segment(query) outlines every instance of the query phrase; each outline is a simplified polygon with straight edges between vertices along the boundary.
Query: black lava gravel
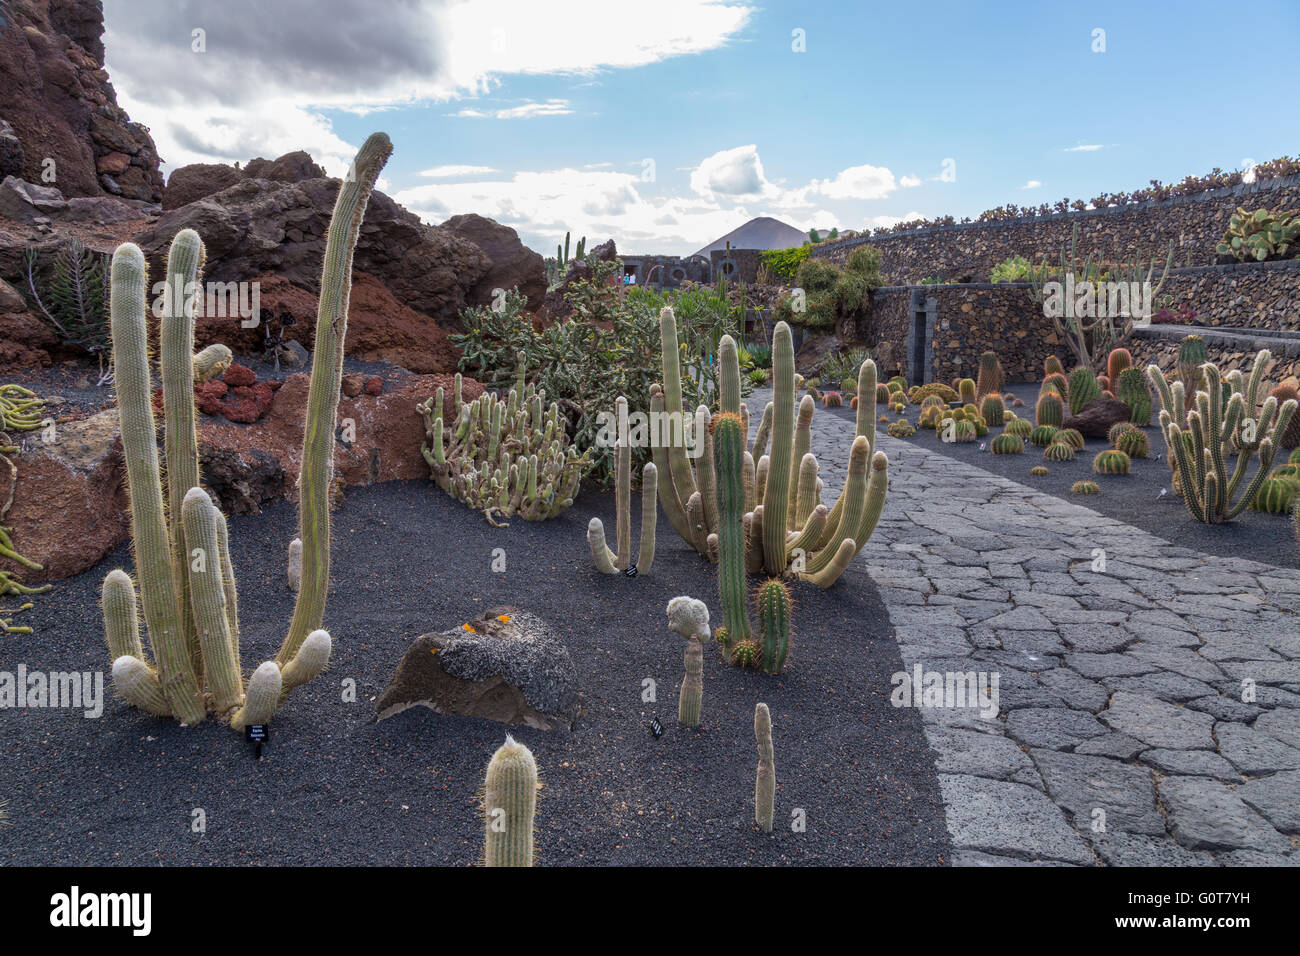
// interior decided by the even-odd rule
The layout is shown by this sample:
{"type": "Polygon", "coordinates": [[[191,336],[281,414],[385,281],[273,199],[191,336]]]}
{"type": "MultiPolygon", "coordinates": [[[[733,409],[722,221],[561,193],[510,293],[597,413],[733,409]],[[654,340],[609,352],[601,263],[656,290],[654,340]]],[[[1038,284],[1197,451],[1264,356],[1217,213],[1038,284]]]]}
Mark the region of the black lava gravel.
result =
{"type": "MultiPolygon", "coordinates": [[[[400,482],[350,490],[334,522],[333,590],[326,618],[337,648],[331,670],[296,692],[278,718],[261,762],[231,729],[211,723],[188,729],[142,714],[109,697],[99,720],[64,711],[0,709],[3,786],[10,826],[0,826],[0,862],[12,865],[117,864],[326,864],[473,865],[481,859],[482,827],[478,797],[487,760],[509,731],[534,750],[542,776],[536,840],[540,865],[944,864],[951,854],[930,750],[917,712],[890,706],[890,675],[902,669],[889,621],[867,574],[854,570],[830,592],[798,584],[792,659],[781,678],[734,669],[706,648],[703,728],[685,731],[675,723],[684,641],[666,628],[665,605],[677,593],[703,598],[718,619],[716,574],[660,520],[658,556],[652,574],[629,579],[595,573],[585,544],[585,526],[594,508],[613,532],[612,495],[584,494],[568,514],[540,525],[517,519],[498,530],[426,482],[400,482]],[[413,636],[454,625],[498,603],[528,609],[550,620],[569,644],[587,707],[573,733],[536,731],[413,708],[379,724],[372,722],[374,702],[413,636]],[[778,785],[775,833],[765,835],[752,824],[756,752],[751,715],[760,699],[772,708],[778,785]],[[642,702],[645,680],[656,682],[657,703],[642,702]],[[505,549],[506,571],[491,571],[496,548],[505,549]],[[792,832],[792,813],[803,810],[807,832],[792,832]],[[656,716],[667,731],[656,741],[647,726],[656,716]],[[345,684],[355,680],[356,703],[343,702],[345,684]]],[[[94,569],[62,583],[23,616],[35,634],[0,636],[0,670],[107,670],[97,591],[107,570],[130,563],[124,546],[94,569]]],[[[290,616],[293,598],[284,583],[285,547],[295,531],[296,507],[281,502],[259,515],[232,519],[246,670],[274,654],[290,616]]]]}
{"type": "MultiPolygon", "coordinates": [[[[991,438],[1003,429],[991,428],[988,435],[972,443],[945,443],[931,429],[919,429],[908,441],[1090,509],[1139,528],[1179,546],[1215,555],[1245,558],[1281,567],[1300,567],[1300,551],[1289,515],[1275,515],[1246,510],[1235,521],[1211,526],[1195,520],[1172,490],[1164,440],[1157,425],[1145,429],[1150,450],[1148,459],[1133,459],[1129,476],[1093,474],[1092,462],[1097,453],[1111,447],[1105,440],[1090,439],[1072,462],[1044,462],[1042,448],[1027,444],[1021,455],[993,455],[988,449],[991,438]],[[1098,495],[1074,495],[1070,486],[1081,479],[1095,480],[1101,489],[1098,495]],[[1038,477],[1029,474],[1031,467],[1045,465],[1050,475],[1038,477]]],[[[1038,391],[1037,384],[1009,385],[1006,394],[1020,397],[1025,406],[1011,409],[1017,416],[1033,421],[1033,410],[1038,391]]],[[[852,419],[856,412],[846,406],[820,410],[852,419]]],[[[905,416],[916,426],[920,406],[908,404],[905,416]]],[[[1280,450],[1273,465],[1285,464],[1289,452],[1280,450]]],[[[891,422],[902,417],[878,406],[878,415],[887,413],[891,422]]],[[[1255,458],[1247,475],[1253,475],[1259,461],[1255,458]]],[[[877,428],[883,432],[887,425],[879,422],[877,428]]]]}

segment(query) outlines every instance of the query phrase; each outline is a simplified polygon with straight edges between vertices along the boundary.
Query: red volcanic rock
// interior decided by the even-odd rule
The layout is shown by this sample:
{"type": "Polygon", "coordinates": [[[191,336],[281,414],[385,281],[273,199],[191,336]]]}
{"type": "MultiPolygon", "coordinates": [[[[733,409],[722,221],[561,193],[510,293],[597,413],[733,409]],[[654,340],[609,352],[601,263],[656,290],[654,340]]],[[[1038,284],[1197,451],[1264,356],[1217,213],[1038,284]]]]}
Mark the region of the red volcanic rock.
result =
{"type": "Polygon", "coordinates": [[[383,394],[383,379],[378,376],[372,376],[365,381],[364,391],[367,395],[376,396],[383,394]]]}
{"type": "Polygon", "coordinates": [[[364,389],[365,380],[365,376],[360,373],[351,373],[343,376],[341,383],[341,391],[344,397],[354,398],[362,393],[364,389]]]}
{"type": "Polygon", "coordinates": [[[1076,429],[1087,438],[1107,438],[1110,430],[1116,423],[1129,421],[1131,417],[1131,408],[1125,403],[1103,394],[1092,400],[1076,415],[1066,417],[1062,427],[1076,429]]]}
{"type": "MultiPolygon", "coordinates": [[[[53,444],[39,442],[16,458],[18,481],[10,511],[5,519],[19,553],[43,566],[42,571],[32,571],[0,558],[0,569],[12,572],[26,584],[66,577],[91,567],[129,534],[129,517],[116,410],[109,410],[85,420],[58,426],[53,444]]],[[[9,496],[11,480],[9,469],[0,469],[0,500],[9,496]]]]}
{"type": "Polygon", "coordinates": [[[257,380],[256,373],[246,366],[235,363],[226,370],[222,377],[226,385],[232,388],[240,386],[252,386],[257,380]]]}
{"type": "Polygon", "coordinates": [[[544,261],[540,255],[523,245],[514,229],[476,214],[455,215],[439,226],[473,243],[490,259],[489,270],[469,289],[468,300],[471,305],[488,305],[493,302],[495,289],[517,288],[528,299],[528,307],[535,311],[541,308],[547,289],[544,261]]]}

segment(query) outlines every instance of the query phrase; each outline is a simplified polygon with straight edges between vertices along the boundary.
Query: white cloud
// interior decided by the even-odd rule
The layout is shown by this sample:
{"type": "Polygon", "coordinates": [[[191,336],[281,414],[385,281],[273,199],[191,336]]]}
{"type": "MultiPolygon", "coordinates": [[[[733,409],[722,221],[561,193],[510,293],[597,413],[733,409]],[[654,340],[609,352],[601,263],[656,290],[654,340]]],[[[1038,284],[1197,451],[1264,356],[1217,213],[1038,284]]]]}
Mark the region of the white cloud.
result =
{"type": "Polygon", "coordinates": [[[543,102],[529,102],[518,106],[487,111],[471,108],[465,108],[451,115],[463,117],[507,119],[530,118],[541,116],[567,115],[574,112],[567,99],[549,99],[543,102]]]}
{"type": "Polygon", "coordinates": [[[889,228],[901,222],[911,221],[925,218],[922,213],[914,210],[900,216],[880,215],[867,219],[867,225],[873,228],[889,228]]]}
{"type": "Polygon", "coordinates": [[[865,164],[848,168],[840,172],[834,179],[822,181],[814,180],[811,186],[819,193],[833,199],[854,199],[865,200],[886,198],[898,187],[893,173],[887,168],[868,165],[865,164]]]}
{"type": "Polygon", "coordinates": [[[899,178],[899,185],[905,188],[911,188],[920,186],[922,183],[922,179],[912,175],[905,175],[899,178]]]}
{"type": "Polygon", "coordinates": [[[766,178],[756,145],[749,144],[715,153],[702,161],[691,174],[690,183],[692,190],[700,196],[711,198],[719,196],[760,196],[776,189],[766,178]]]}
{"type": "Polygon", "coordinates": [[[1086,144],[1065,148],[1064,151],[1069,152],[1093,152],[1104,148],[1104,144],[1086,144]]]}
{"type": "MultiPolygon", "coordinates": [[[[644,5],[626,0],[605,0],[596,16],[556,16],[554,5],[520,0],[367,0],[363,17],[351,0],[277,0],[272,17],[264,0],[225,0],[220,4],[177,3],[172,0],[105,0],[107,63],[121,103],[136,120],[150,127],[168,169],[190,162],[230,162],[306,148],[331,173],[341,175],[356,148],[335,134],[321,111],[331,109],[358,114],[426,101],[443,102],[485,94],[510,74],[590,76],[604,70],[631,68],[723,47],[751,22],[755,9],[743,0],[659,0],[651,17],[644,16],[644,5]],[[192,30],[203,30],[203,53],[193,50],[192,30]]],[[[568,106],[549,102],[480,112],[493,116],[561,115],[568,106]]]]}
{"type": "Polygon", "coordinates": [[[1030,179],[1019,189],[1026,190],[1030,190],[1040,188],[1043,184],[1039,181],[1030,179]]]}
{"type": "Polygon", "coordinates": [[[498,171],[494,168],[489,166],[448,164],[436,166],[419,172],[419,176],[429,178],[456,178],[490,174],[498,171]]]}

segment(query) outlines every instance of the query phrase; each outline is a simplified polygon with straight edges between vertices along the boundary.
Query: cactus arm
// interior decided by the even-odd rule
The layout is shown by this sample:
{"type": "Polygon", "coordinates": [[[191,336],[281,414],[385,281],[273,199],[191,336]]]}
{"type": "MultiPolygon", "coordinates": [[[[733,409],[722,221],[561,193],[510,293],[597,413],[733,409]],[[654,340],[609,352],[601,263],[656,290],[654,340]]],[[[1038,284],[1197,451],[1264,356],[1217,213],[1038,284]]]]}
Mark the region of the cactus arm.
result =
{"type": "Polygon", "coordinates": [[[731,334],[724,334],[719,341],[718,352],[718,362],[720,389],[720,413],[741,414],[740,377],[737,346],[731,334]]]}
{"type": "Polygon", "coordinates": [[[113,685],[120,696],[131,705],[148,713],[161,717],[172,716],[172,709],[165,696],[157,675],[147,664],[137,657],[128,654],[114,659],[112,667],[113,685]]]}
{"type": "Polygon", "coordinates": [[[648,462],[643,466],[642,479],[642,507],[639,549],[637,567],[639,573],[644,574],[651,572],[653,564],[656,544],[657,508],[657,468],[653,462],[648,462]]]}
{"type": "Polygon", "coordinates": [[[615,447],[616,515],[616,535],[617,547],[614,564],[617,570],[627,570],[631,559],[631,473],[630,469],[631,457],[631,450],[621,439],[615,447]]]}
{"type": "Polygon", "coordinates": [[[719,517],[717,491],[717,478],[714,457],[714,438],[712,432],[712,418],[707,407],[701,405],[697,410],[697,420],[703,420],[704,426],[696,433],[703,439],[703,452],[696,467],[699,489],[704,510],[704,521],[706,533],[717,532],[719,517]]]}
{"type": "Polygon", "coordinates": [[[235,711],[231,718],[231,726],[238,731],[248,726],[269,723],[279,707],[283,692],[283,680],[280,668],[273,660],[262,663],[249,679],[244,706],[235,711]]]}
{"type": "Polygon", "coordinates": [[[192,550],[192,557],[187,564],[194,619],[203,656],[205,679],[217,714],[224,715],[243,704],[243,688],[239,665],[238,645],[232,641],[228,626],[227,609],[215,508],[207,494],[196,486],[186,494],[180,508],[186,540],[192,550]]]}
{"type": "Polygon", "coordinates": [[[742,475],[745,438],[739,417],[733,414],[719,415],[714,426],[714,448],[716,468],[719,519],[718,538],[718,573],[719,591],[725,626],[731,641],[748,640],[752,636],[746,604],[746,577],[745,540],[742,509],[744,496],[742,475]]]}
{"type": "Polygon", "coordinates": [[[177,569],[181,586],[178,590],[185,640],[197,673],[201,673],[200,644],[194,622],[192,597],[186,584],[183,570],[188,560],[189,551],[181,518],[181,502],[188,491],[200,483],[194,392],[194,291],[204,255],[204,246],[195,230],[187,229],[177,233],[170,245],[166,261],[164,307],[159,336],[161,356],[160,373],[163,388],[166,474],[166,502],[174,565],[177,569]]]}
{"type": "Polygon", "coordinates": [[[761,571],[763,566],[763,506],[760,504],[755,507],[751,513],[747,515],[748,521],[746,532],[746,572],[751,573],[757,573],[761,571]]]}
{"type": "Polygon", "coordinates": [[[810,395],[804,395],[799,405],[790,460],[789,489],[787,501],[786,526],[787,531],[793,530],[800,526],[796,522],[799,478],[804,456],[808,453],[811,446],[811,423],[816,404],[810,395]]]}
{"type": "Polygon", "coordinates": [[[701,716],[703,684],[702,680],[703,660],[702,643],[697,636],[692,635],[688,638],[684,654],[684,675],[679,694],[679,722],[684,726],[699,726],[701,716]]]}
{"type": "Polygon", "coordinates": [[[128,575],[119,568],[106,575],[101,594],[110,661],[114,661],[123,656],[133,657],[143,662],[145,658],[138,620],[136,596],[133,583],[128,575]]]}
{"type": "Polygon", "coordinates": [[[162,690],[175,716],[185,724],[197,724],[206,716],[195,667],[186,642],[177,583],[173,576],[172,552],[166,522],[156,438],[147,347],[145,258],[138,246],[126,242],[114,252],[110,273],[110,315],[116,386],[130,500],[133,538],[144,613],[162,690]]]}
{"type": "Polygon", "coordinates": [[[330,563],[329,495],[333,474],[334,435],[341,383],[354,250],[370,194],[377,178],[393,149],[387,135],[375,132],[363,144],[347,176],[341,184],[327,234],[306,416],[300,478],[300,535],[303,542],[303,568],[302,581],[288,633],[276,659],[282,667],[293,659],[309,633],[321,628],[327,595],[330,563]]]}
{"type": "MultiPolygon", "coordinates": [[[[651,455],[656,468],[667,478],[660,496],[664,511],[673,527],[680,537],[688,543],[693,543],[694,538],[690,528],[685,509],[687,499],[681,499],[673,480],[669,457],[669,448],[660,443],[657,433],[651,440],[651,455]]],[[[664,421],[665,406],[663,393],[659,386],[653,386],[651,390],[650,407],[651,421],[664,421]]]]}
{"type": "Polygon", "coordinates": [[[311,633],[303,643],[298,653],[282,671],[283,692],[282,696],[292,689],[309,681],[322,672],[328,665],[332,649],[332,642],[329,634],[323,630],[318,630],[311,633]]]}
{"type": "Polygon", "coordinates": [[[856,434],[867,438],[872,447],[876,446],[876,400],[878,377],[875,362],[868,359],[863,362],[859,369],[857,385],[857,395],[858,403],[856,419],[856,434]]]}
{"type": "MultiPolygon", "coordinates": [[[[226,518],[214,504],[213,511],[216,527],[222,584],[226,600],[225,604],[228,630],[234,657],[237,663],[239,659],[239,635],[237,588],[233,565],[230,555],[228,526],[226,518]]],[[[293,547],[291,543],[290,552],[292,558],[293,547]]],[[[301,546],[299,542],[299,559],[301,546]]]]}
{"type": "Polygon", "coordinates": [[[592,557],[598,571],[605,574],[616,574],[618,569],[615,564],[616,556],[608,547],[605,538],[603,524],[598,517],[591,517],[587,531],[587,540],[592,557]]]}
{"type": "Polygon", "coordinates": [[[756,461],[765,455],[772,425],[773,403],[769,401],[766,406],[755,435],[754,443],[751,452],[756,461]]]}
{"type": "Polygon", "coordinates": [[[795,426],[794,389],[794,356],[791,332],[787,323],[777,322],[774,332],[772,349],[773,419],[769,473],[763,501],[764,508],[763,535],[764,567],[770,575],[784,573],[786,519],[789,503],[792,453],[795,426]]]}
{"type": "Polygon", "coordinates": [[[848,567],[858,549],[856,542],[852,539],[845,539],[840,542],[839,546],[831,560],[819,571],[801,573],[799,577],[812,583],[821,588],[826,589],[833,585],[848,567]]]}
{"type": "Polygon", "coordinates": [[[771,718],[768,706],[760,702],[755,707],[754,726],[759,759],[756,774],[755,797],[755,822],[763,830],[770,833],[773,827],[775,776],[771,718]]]}

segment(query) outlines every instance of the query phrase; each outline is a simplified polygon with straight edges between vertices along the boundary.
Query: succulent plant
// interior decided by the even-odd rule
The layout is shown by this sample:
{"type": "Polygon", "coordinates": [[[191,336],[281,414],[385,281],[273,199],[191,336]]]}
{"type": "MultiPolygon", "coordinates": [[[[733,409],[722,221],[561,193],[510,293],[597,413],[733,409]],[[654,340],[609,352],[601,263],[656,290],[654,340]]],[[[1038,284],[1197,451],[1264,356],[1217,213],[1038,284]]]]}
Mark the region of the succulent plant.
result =
{"type": "MultiPolygon", "coordinates": [[[[597,517],[592,517],[588,525],[587,538],[593,560],[598,570],[606,574],[626,573],[631,570],[638,574],[648,574],[653,566],[657,517],[657,470],[653,462],[647,462],[642,469],[642,500],[640,546],[636,564],[631,564],[631,461],[630,448],[620,439],[615,445],[616,529],[617,553],[610,550],[606,543],[602,521],[597,517]]],[[[616,421],[625,418],[626,400],[621,396],[616,401],[616,421]]]]}
{"type": "Polygon", "coordinates": [[[781,673],[789,651],[791,636],[792,599],[789,590],[782,581],[773,578],[760,585],[756,594],[758,624],[757,637],[761,644],[761,666],[767,673],[775,675],[781,673]]]}
{"type": "Polygon", "coordinates": [[[1132,355],[1126,348],[1119,347],[1112,350],[1107,357],[1106,387],[1116,384],[1124,369],[1132,368],[1132,355]]]}
{"type": "Polygon", "coordinates": [[[876,392],[876,401],[878,405],[887,405],[891,404],[892,394],[888,386],[882,383],[877,385],[876,392]]]}
{"type": "Polygon", "coordinates": [[[891,423],[886,430],[888,435],[897,438],[903,438],[910,437],[915,434],[916,429],[908,420],[904,419],[891,423]]]}
{"type": "Polygon", "coordinates": [[[1031,434],[1034,427],[1028,420],[1016,418],[1008,421],[1004,427],[1005,433],[1014,435],[1023,439],[1028,438],[1031,434]]]}
{"type": "Polygon", "coordinates": [[[531,867],[534,861],[534,840],[533,835],[538,783],[537,765],[530,750],[507,735],[505,743],[495,752],[489,763],[484,780],[483,800],[485,823],[485,865],[489,867],[531,867]]]}
{"type": "Polygon", "coordinates": [[[1044,379],[1040,388],[1040,393],[1049,391],[1058,395],[1062,398],[1063,402],[1067,400],[1069,395],[1069,383],[1067,378],[1064,373],[1057,372],[1047,375],[1044,379]]]}
{"type": "Polygon", "coordinates": [[[1058,441],[1054,441],[1045,447],[1043,456],[1044,460],[1057,462],[1074,460],[1075,456],[1075,450],[1071,445],[1058,441]]]}
{"type": "Polygon", "coordinates": [[[1071,415],[1078,415],[1091,401],[1099,396],[1101,391],[1096,375],[1090,368],[1081,367],[1074,370],[1069,376],[1069,393],[1068,398],[1071,415]]]}
{"type": "Polygon", "coordinates": [[[958,393],[960,401],[964,404],[970,404],[975,402],[977,398],[977,384],[973,379],[967,378],[962,378],[958,384],[958,393]]]}
{"type": "MultiPolygon", "coordinates": [[[[1276,436],[1278,446],[1282,448],[1295,448],[1300,445],[1300,415],[1295,415],[1291,420],[1286,430],[1276,436]]],[[[1295,379],[1288,379],[1271,390],[1270,395],[1280,404],[1288,400],[1294,400],[1300,403],[1300,391],[1297,387],[1295,379]]]]}
{"type": "Polygon", "coordinates": [[[1201,336],[1193,334],[1186,337],[1180,342],[1177,367],[1177,380],[1183,385],[1184,395],[1189,397],[1205,388],[1205,379],[1200,368],[1209,360],[1208,351],[1201,336]]]}
{"type": "Polygon", "coordinates": [[[1130,458],[1126,453],[1117,449],[1107,449],[1097,454],[1094,458],[1092,468],[1095,473],[1113,475],[1124,475],[1130,472],[1130,458]]]}
{"type": "Polygon", "coordinates": [[[824,394],[822,399],[825,407],[843,407],[843,402],[842,395],[838,392],[831,391],[824,394]]]}
{"type": "Polygon", "coordinates": [[[1146,377],[1139,368],[1126,368],[1120,372],[1118,379],[1114,384],[1117,399],[1130,407],[1130,423],[1140,427],[1146,427],[1150,422],[1153,404],[1146,377]]]}
{"type": "Polygon", "coordinates": [[[755,707],[754,726],[758,750],[758,765],[756,775],[755,798],[755,822],[763,830],[770,833],[773,828],[775,779],[774,754],[772,739],[772,724],[768,706],[760,701],[755,707]]]}
{"type": "Polygon", "coordinates": [[[1046,446],[1052,443],[1059,429],[1050,425],[1040,425],[1032,429],[1028,437],[1030,443],[1037,446],[1046,446]]]}
{"type": "Polygon", "coordinates": [[[1132,429],[1121,434],[1115,442],[1115,448],[1130,458],[1146,458],[1149,453],[1149,441],[1147,435],[1139,429],[1132,429]]]}
{"type": "Polygon", "coordinates": [[[1024,450],[1024,443],[1021,437],[1005,432],[996,436],[992,439],[990,447],[993,454],[1021,454],[1024,450]]]}
{"type": "Polygon", "coordinates": [[[1004,381],[1003,370],[996,352],[986,351],[980,355],[978,376],[976,392],[979,398],[1001,392],[1004,381]]]}
{"type": "Polygon", "coordinates": [[[909,394],[909,400],[914,404],[921,404],[926,397],[937,396],[945,402],[956,402],[959,397],[957,392],[949,386],[942,383],[935,382],[924,385],[913,387],[909,394]]]}
{"type": "Polygon", "coordinates": [[[1279,514],[1291,511],[1300,488],[1300,480],[1286,475],[1266,478],[1249,506],[1253,510],[1274,514],[1279,514]]]}
{"type": "Polygon", "coordinates": [[[165,484],[159,462],[149,355],[146,264],[139,246],[124,242],[114,253],[110,273],[110,317],[116,388],[131,509],[132,534],[140,597],[154,658],[148,662],[140,633],[134,583],[121,568],[109,573],[103,586],[106,639],[113,662],[114,685],[127,702],[157,716],[173,716],[186,726],[202,722],[210,709],[237,729],[270,721],[291,690],[319,674],[328,663],[333,642],[322,625],[329,578],[329,498],[354,249],[371,191],[393,148],[387,136],[378,132],[367,139],[338,192],[327,233],[299,480],[299,534],[304,564],[293,616],[277,657],[260,665],[245,683],[240,666],[237,592],[225,519],[200,485],[194,398],[193,293],[205,250],[197,232],[185,229],[174,238],[166,260],[164,310],[159,336],[164,416],[165,484]]]}
{"type": "Polygon", "coordinates": [[[1288,258],[1291,249],[1300,243],[1300,215],[1286,212],[1272,212],[1264,208],[1251,212],[1240,206],[1230,218],[1228,227],[1222,238],[1216,246],[1216,254],[1231,256],[1241,262],[1288,258]]]}
{"type": "Polygon", "coordinates": [[[756,642],[751,639],[734,641],[730,647],[729,658],[734,665],[740,668],[745,669],[757,667],[761,658],[760,650],[756,642]]]}
{"type": "Polygon", "coordinates": [[[1060,396],[1050,392],[1044,392],[1039,398],[1035,408],[1035,422],[1041,426],[1053,426],[1059,428],[1064,424],[1064,404],[1060,396]]]}
{"type": "Polygon", "coordinates": [[[1064,368],[1059,358],[1055,355],[1049,355],[1044,362],[1044,373],[1045,377],[1055,374],[1064,374],[1064,368]]]}
{"type": "MultiPolygon", "coordinates": [[[[1290,399],[1279,407],[1276,398],[1269,396],[1248,430],[1244,422],[1248,411],[1253,413],[1264,369],[1272,357],[1268,350],[1259,351],[1248,384],[1233,390],[1225,405],[1221,376],[1217,366],[1207,362],[1198,370],[1206,386],[1194,394],[1194,409],[1186,412],[1186,433],[1174,414],[1186,408],[1183,381],[1170,386],[1157,366],[1148,366],[1148,376],[1161,402],[1160,423],[1170,457],[1177,470],[1183,501],[1195,520],[1213,524],[1234,519],[1252,502],[1273,464],[1276,432],[1285,432],[1298,405],[1290,399]],[[1237,460],[1230,478],[1225,463],[1225,449],[1237,445],[1237,460]],[[1253,479],[1242,487],[1253,455],[1259,456],[1259,467],[1253,479]],[[1183,438],[1190,435],[1191,445],[1183,438]]],[[[1235,371],[1230,378],[1240,385],[1241,374],[1235,371]]]]}
{"type": "Polygon", "coordinates": [[[1082,450],[1085,446],[1085,439],[1081,432],[1073,428],[1062,428],[1054,437],[1054,441],[1062,442],[1071,446],[1076,450],[1082,450]]]}
{"type": "Polygon", "coordinates": [[[1117,422],[1111,426],[1107,433],[1107,441],[1114,445],[1116,444],[1120,436],[1126,432],[1136,430],[1136,427],[1130,422],[1117,422]]]}
{"type": "Polygon", "coordinates": [[[964,443],[976,441],[977,433],[976,425],[972,422],[963,420],[954,422],[950,435],[951,435],[950,441],[957,443],[964,443]]]}
{"type": "Polygon", "coordinates": [[[1033,476],[1040,477],[1045,476],[1049,474],[1049,469],[1041,465],[1031,467],[1029,474],[1033,476]]]}
{"type": "Polygon", "coordinates": [[[1071,494],[1088,495],[1098,494],[1100,490],[1099,486],[1095,482],[1088,480],[1081,480],[1074,483],[1071,487],[1071,494]]]}
{"type": "Polygon", "coordinates": [[[984,396],[980,408],[980,414],[990,427],[1001,427],[1005,421],[1006,412],[1004,400],[999,393],[991,393],[984,396]]]}

